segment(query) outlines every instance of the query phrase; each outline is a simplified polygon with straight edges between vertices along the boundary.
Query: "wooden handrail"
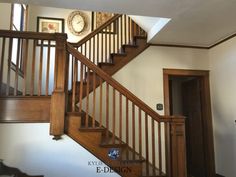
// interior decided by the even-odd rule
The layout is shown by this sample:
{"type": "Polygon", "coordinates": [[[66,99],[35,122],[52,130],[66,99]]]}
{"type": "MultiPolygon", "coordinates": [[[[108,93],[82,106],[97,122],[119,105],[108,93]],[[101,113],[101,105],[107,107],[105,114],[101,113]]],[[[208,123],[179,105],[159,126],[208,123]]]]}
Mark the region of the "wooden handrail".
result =
{"type": "Polygon", "coordinates": [[[90,33],[78,42],[76,43],[69,43],[75,47],[79,47],[80,46],[87,41],[99,33],[107,27],[116,20],[123,15],[120,14],[117,14],[115,15],[103,24],[90,33]]]}
{"type": "Polygon", "coordinates": [[[106,73],[101,69],[94,64],[84,56],[75,49],[74,48],[71,44],[67,43],[67,48],[68,52],[74,56],[74,57],[85,65],[98,75],[109,84],[125,96],[136,105],[139,107],[158,122],[166,122],[179,121],[183,121],[184,116],[162,116],[157,113],[151,108],[141,100],[138,98],[127,89],[114,79],[106,73]]]}
{"type": "MultiPolygon", "coordinates": [[[[18,31],[4,30],[0,30],[0,36],[2,37],[15,38],[32,39],[36,39],[51,40],[55,40],[56,36],[56,35],[60,34],[61,35],[61,33],[44,33],[34,32],[18,31]]],[[[66,35],[67,34],[62,34],[62,35],[66,35]]]]}

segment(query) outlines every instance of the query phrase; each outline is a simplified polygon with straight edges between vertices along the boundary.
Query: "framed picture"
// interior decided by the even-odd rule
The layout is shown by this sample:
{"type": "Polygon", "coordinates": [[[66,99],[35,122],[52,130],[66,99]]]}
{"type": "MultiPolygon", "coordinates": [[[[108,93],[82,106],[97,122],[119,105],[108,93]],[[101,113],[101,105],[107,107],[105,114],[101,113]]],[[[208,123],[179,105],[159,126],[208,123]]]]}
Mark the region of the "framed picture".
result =
{"type": "MultiPolygon", "coordinates": [[[[62,18],[58,18],[42,17],[37,17],[37,32],[46,33],[64,33],[65,29],[64,23],[64,19],[62,18]]],[[[43,43],[44,46],[49,46],[48,41],[44,40],[43,43]]],[[[52,46],[54,46],[56,45],[55,41],[53,41],[49,44],[52,46]]],[[[40,46],[42,45],[40,40],[38,40],[37,43],[38,46],[40,46]]]]}
{"type": "Polygon", "coordinates": [[[54,33],[64,33],[64,19],[60,18],[56,18],[42,17],[37,17],[37,32],[54,33]]]}
{"type": "MultiPolygon", "coordinates": [[[[92,12],[92,31],[99,27],[103,24],[108,20],[114,16],[114,14],[113,13],[99,12],[92,12]]],[[[113,23],[110,28],[107,28],[109,29],[102,31],[105,33],[109,33],[116,34],[117,28],[117,24],[115,23],[113,23]]]]}

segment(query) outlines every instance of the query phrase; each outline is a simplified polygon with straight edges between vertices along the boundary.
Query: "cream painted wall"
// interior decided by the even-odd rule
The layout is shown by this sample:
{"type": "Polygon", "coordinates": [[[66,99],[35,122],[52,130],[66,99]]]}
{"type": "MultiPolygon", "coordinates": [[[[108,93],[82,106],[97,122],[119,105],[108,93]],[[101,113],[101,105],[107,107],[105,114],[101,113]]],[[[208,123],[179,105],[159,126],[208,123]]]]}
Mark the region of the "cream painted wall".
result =
{"type": "Polygon", "coordinates": [[[235,93],[236,89],[236,37],[219,45],[210,50],[209,54],[210,60],[210,73],[212,105],[214,128],[215,157],[216,161],[216,167],[217,173],[227,177],[236,177],[236,170],[235,166],[236,162],[236,122],[235,124],[236,117],[236,113],[235,109],[236,103],[235,104],[236,97],[235,93]]]}
{"type": "MultiPolygon", "coordinates": [[[[122,84],[152,108],[155,110],[157,103],[163,103],[164,96],[163,95],[163,68],[193,69],[209,70],[208,50],[194,49],[181,48],[161,47],[151,46],[128,64],[124,68],[114,75],[114,78],[122,84]]],[[[164,114],[161,110],[160,114],[164,114]]]]}
{"type": "Polygon", "coordinates": [[[1,13],[0,18],[0,29],[10,30],[8,29],[10,29],[10,25],[11,9],[11,4],[7,3],[0,3],[0,15],[1,13]],[[5,15],[2,15],[3,14],[5,15]]]}
{"type": "MultiPolygon", "coordinates": [[[[49,128],[49,124],[0,124],[0,159],[4,159],[4,163],[10,166],[17,167],[24,172],[33,175],[44,175],[44,177],[92,177],[96,176],[105,177],[120,177],[115,173],[96,173],[96,166],[92,166],[88,165],[88,161],[93,161],[100,162],[100,160],[98,159],[81,146],[67,136],[63,136],[63,140],[57,141],[52,140],[52,137],[48,135],[49,128]]],[[[108,167],[103,164],[101,167],[108,167]]]]}

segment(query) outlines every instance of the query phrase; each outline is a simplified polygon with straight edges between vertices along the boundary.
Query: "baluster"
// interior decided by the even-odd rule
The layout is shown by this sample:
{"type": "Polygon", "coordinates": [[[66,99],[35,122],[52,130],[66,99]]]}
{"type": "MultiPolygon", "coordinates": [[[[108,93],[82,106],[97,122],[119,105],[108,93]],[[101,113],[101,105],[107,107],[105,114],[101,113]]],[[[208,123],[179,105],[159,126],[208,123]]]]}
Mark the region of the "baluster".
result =
{"type": "Polygon", "coordinates": [[[97,35],[93,37],[93,53],[92,51],[93,57],[93,63],[97,64],[99,63],[96,63],[95,56],[96,58],[95,51],[95,46],[96,48],[95,43],[95,38],[97,35]]]}
{"type": "Polygon", "coordinates": [[[99,82],[100,86],[100,112],[99,125],[101,129],[102,125],[102,111],[103,107],[102,109],[103,101],[102,103],[103,93],[103,83],[102,85],[103,82],[101,77],[99,80],[100,84],[99,82]]]}
{"type": "Polygon", "coordinates": [[[101,35],[102,35],[101,42],[101,62],[105,61],[104,60],[104,50],[103,52],[104,48],[104,32],[102,32],[101,35]]]}
{"type": "Polygon", "coordinates": [[[49,82],[50,68],[50,62],[51,48],[51,42],[52,41],[48,40],[48,44],[47,59],[47,64],[46,79],[46,96],[48,96],[49,92],[49,82]]]}
{"type": "Polygon", "coordinates": [[[128,18],[128,42],[130,45],[131,41],[131,20],[129,16],[128,18]]]}
{"type": "Polygon", "coordinates": [[[4,64],[5,50],[5,43],[6,39],[7,38],[3,37],[2,42],[2,49],[1,60],[0,64],[1,68],[0,69],[0,96],[2,93],[2,87],[3,73],[4,64]]]}
{"type": "Polygon", "coordinates": [[[14,91],[14,95],[15,97],[18,93],[18,84],[19,70],[20,56],[20,50],[21,44],[20,43],[21,41],[18,37],[17,42],[17,49],[16,64],[15,79],[14,91]]]}
{"type": "Polygon", "coordinates": [[[120,107],[119,111],[120,113],[119,114],[120,118],[119,129],[119,137],[122,141],[123,137],[122,139],[122,116],[123,118],[122,113],[122,95],[120,92],[120,100],[119,98],[120,103],[120,107]]]}
{"type": "Polygon", "coordinates": [[[24,82],[23,85],[23,96],[27,95],[26,94],[27,81],[26,83],[27,75],[27,70],[28,56],[29,40],[27,39],[26,38],[25,43],[23,43],[24,48],[23,57],[23,58],[21,62],[23,62],[24,66],[23,64],[23,72],[24,76],[23,81],[24,82]]]}
{"type": "Polygon", "coordinates": [[[141,108],[139,108],[139,151],[140,159],[142,156],[142,119],[141,108]]]}
{"type": "Polygon", "coordinates": [[[136,148],[135,143],[135,106],[133,102],[132,104],[132,125],[133,123],[132,128],[132,134],[133,140],[132,141],[133,145],[132,146],[134,150],[136,149],[135,146],[136,148]]]}
{"type": "MultiPolygon", "coordinates": [[[[87,59],[87,46],[88,40],[86,43],[85,41],[84,48],[84,54],[87,59]]],[[[89,59],[90,61],[90,58],[89,59]]]]}
{"type": "Polygon", "coordinates": [[[107,50],[108,46],[108,39],[107,35],[108,31],[108,27],[106,27],[105,30],[104,34],[105,32],[105,62],[107,62],[107,54],[108,48],[107,50]]]}
{"type": "Polygon", "coordinates": [[[170,144],[170,126],[169,122],[165,122],[164,126],[165,130],[165,151],[166,167],[166,175],[169,176],[170,176],[171,172],[170,173],[171,167],[171,158],[170,153],[171,155],[170,144]]]}
{"type": "Polygon", "coordinates": [[[9,96],[10,85],[11,71],[11,66],[12,56],[12,52],[13,38],[10,38],[9,44],[8,55],[8,67],[7,78],[7,82],[6,95],[9,96]]]}
{"type": "Polygon", "coordinates": [[[95,46],[97,51],[97,57],[96,55],[97,61],[96,65],[97,64],[99,63],[100,51],[100,46],[101,48],[100,41],[100,33],[98,33],[97,36],[97,45],[95,46]]]}
{"type": "Polygon", "coordinates": [[[113,136],[112,134],[113,138],[112,136],[113,143],[114,145],[115,141],[115,132],[116,118],[116,96],[115,89],[113,86],[113,126],[112,130],[113,136]]]}
{"type": "Polygon", "coordinates": [[[127,96],[126,99],[126,142],[129,146],[129,102],[127,96]]]}
{"type": "Polygon", "coordinates": [[[123,15],[120,19],[121,21],[120,25],[121,37],[121,45],[125,44],[123,42],[124,33],[123,35],[123,15]]]}
{"type": "Polygon", "coordinates": [[[124,18],[125,17],[124,27],[125,37],[125,44],[127,44],[127,27],[126,29],[127,23],[127,16],[125,14],[124,18]]]}
{"type": "Polygon", "coordinates": [[[43,60],[43,44],[44,40],[41,40],[40,51],[40,57],[39,72],[38,87],[38,96],[40,96],[42,91],[42,74],[43,60]]]}
{"type": "Polygon", "coordinates": [[[84,67],[83,63],[79,63],[81,64],[80,69],[80,87],[79,92],[80,90],[79,95],[79,111],[81,114],[82,110],[82,102],[83,94],[83,90],[84,86],[83,88],[84,83],[83,76],[84,71],[84,67]]]}
{"type": "Polygon", "coordinates": [[[131,43],[133,43],[134,36],[135,34],[134,35],[135,31],[134,27],[135,28],[134,22],[135,21],[131,20],[131,26],[132,24],[131,29],[132,29],[131,38],[131,43]]]}
{"type": "Polygon", "coordinates": [[[34,86],[35,72],[35,67],[36,53],[36,46],[37,40],[34,40],[33,43],[34,43],[33,46],[33,53],[32,64],[31,79],[30,94],[32,97],[34,93],[34,86]]]}
{"type": "Polygon", "coordinates": [[[86,93],[86,98],[87,96],[86,103],[86,117],[85,126],[88,127],[89,112],[89,90],[90,76],[90,70],[87,66],[87,78],[86,93]]]}
{"type": "Polygon", "coordinates": [[[106,126],[107,130],[106,135],[108,138],[109,134],[109,85],[110,84],[106,83],[106,126]]]}
{"type": "Polygon", "coordinates": [[[93,123],[93,127],[95,127],[95,118],[96,104],[96,74],[93,70],[93,117],[92,115],[93,123]]]}
{"type": "MultiPolygon", "coordinates": [[[[133,123],[132,127],[133,133],[132,131],[133,141],[132,139],[133,147],[134,151],[136,151],[136,147],[135,138],[136,137],[135,134],[135,128],[136,130],[135,123],[135,106],[133,102],[132,107],[132,125],[133,123]]],[[[135,158],[135,153],[133,153],[133,158],[135,158]]]]}
{"type": "Polygon", "coordinates": [[[91,56],[91,51],[92,53],[91,46],[92,39],[91,39],[87,41],[88,43],[88,58],[91,62],[95,62],[91,59],[93,59],[91,56]]]}
{"type": "Polygon", "coordinates": [[[145,115],[145,139],[146,143],[145,141],[146,147],[146,156],[147,166],[146,167],[147,175],[149,175],[149,164],[148,166],[149,160],[149,146],[148,142],[149,144],[148,135],[148,116],[146,112],[145,115]]]}
{"type": "Polygon", "coordinates": [[[112,46],[111,47],[112,36],[111,35],[112,31],[110,30],[112,30],[111,25],[110,23],[109,28],[109,34],[108,32],[109,36],[109,51],[108,56],[109,64],[111,62],[110,59],[111,50],[112,46]]]}
{"type": "Polygon", "coordinates": [[[162,170],[162,145],[161,136],[162,138],[161,131],[161,124],[159,121],[158,126],[158,144],[159,148],[158,146],[159,150],[159,168],[161,172],[162,170]]]}
{"type": "MultiPolygon", "coordinates": [[[[156,164],[156,162],[155,155],[156,157],[155,146],[155,123],[153,117],[152,120],[152,163],[155,168],[156,164]]],[[[156,171],[154,167],[153,169],[153,170],[154,175],[156,171]]]]}
{"type": "Polygon", "coordinates": [[[117,27],[116,22],[114,22],[112,23],[113,27],[113,32],[114,30],[113,37],[113,53],[115,53],[115,48],[116,50],[115,45],[115,41],[116,27],[117,27]]]}
{"type": "Polygon", "coordinates": [[[76,98],[75,100],[76,95],[77,81],[77,76],[78,70],[77,72],[78,66],[77,60],[73,57],[72,58],[72,62],[74,67],[73,72],[74,70],[73,75],[73,79],[72,83],[73,81],[72,96],[72,112],[76,111],[75,110],[76,98]]]}
{"type": "Polygon", "coordinates": [[[117,52],[118,54],[120,49],[119,42],[119,29],[118,31],[119,27],[119,19],[116,20],[117,24],[117,36],[116,34],[117,37],[116,38],[117,42],[116,40],[117,46],[117,52]]]}

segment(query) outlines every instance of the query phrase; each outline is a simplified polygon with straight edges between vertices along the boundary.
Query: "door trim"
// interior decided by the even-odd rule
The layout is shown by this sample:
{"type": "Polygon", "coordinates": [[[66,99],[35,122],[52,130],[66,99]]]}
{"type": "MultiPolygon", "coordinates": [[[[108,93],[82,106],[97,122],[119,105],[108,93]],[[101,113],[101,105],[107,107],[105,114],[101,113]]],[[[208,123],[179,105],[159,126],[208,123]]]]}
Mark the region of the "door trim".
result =
{"type": "Polygon", "coordinates": [[[211,103],[210,94],[209,75],[209,71],[207,70],[196,70],[176,69],[163,69],[163,77],[164,105],[164,114],[166,115],[170,115],[170,108],[169,81],[169,77],[172,76],[180,76],[199,77],[200,79],[202,94],[201,99],[202,103],[203,129],[203,136],[205,156],[206,169],[207,177],[215,177],[215,167],[214,150],[213,131],[212,120],[211,103]]]}

